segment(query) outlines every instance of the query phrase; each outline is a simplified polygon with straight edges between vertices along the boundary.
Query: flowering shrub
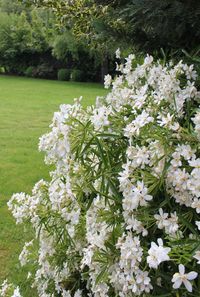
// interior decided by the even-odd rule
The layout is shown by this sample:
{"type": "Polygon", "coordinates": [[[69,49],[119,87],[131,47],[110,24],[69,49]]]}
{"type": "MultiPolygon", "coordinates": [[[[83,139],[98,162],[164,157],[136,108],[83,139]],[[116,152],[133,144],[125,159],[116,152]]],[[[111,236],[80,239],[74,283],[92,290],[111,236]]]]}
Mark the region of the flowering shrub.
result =
{"type": "Polygon", "coordinates": [[[55,165],[55,170],[50,173],[51,182],[40,181],[35,185],[31,196],[22,193],[13,195],[8,205],[18,223],[31,222],[39,242],[37,253],[33,249],[33,242],[26,243],[20,257],[21,264],[33,264],[34,272],[30,275],[40,297],[61,296],[66,297],[92,296],[96,297],[115,296],[125,297],[130,296],[194,296],[199,297],[200,287],[197,276],[200,272],[200,167],[200,116],[199,103],[200,95],[195,86],[196,73],[192,67],[179,62],[176,66],[171,63],[164,65],[160,61],[154,62],[152,56],[147,56],[141,65],[136,64],[134,55],[130,55],[126,60],[125,64],[117,65],[117,70],[121,73],[113,80],[108,74],[105,78],[105,87],[112,89],[105,98],[97,98],[96,105],[85,109],[81,105],[80,100],[76,100],[74,105],[60,105],[60,111],[55,113],[51,126],[51,131],[40,139],[39,150],[46,152],[45,163],[55,165]]]}

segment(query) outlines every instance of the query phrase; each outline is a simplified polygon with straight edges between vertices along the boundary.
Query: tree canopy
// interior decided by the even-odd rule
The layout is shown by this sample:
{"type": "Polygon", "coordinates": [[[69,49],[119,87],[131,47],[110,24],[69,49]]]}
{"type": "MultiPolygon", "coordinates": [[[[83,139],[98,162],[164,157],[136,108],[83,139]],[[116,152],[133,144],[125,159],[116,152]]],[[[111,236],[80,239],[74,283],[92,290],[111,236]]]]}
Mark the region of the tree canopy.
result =
{"type": "MultiPolygon", "coordinates": [[[[56,12],[59,17],[60,21],[72,27],[75,34],[80,35],[82,34],[92,41],[96,40],[113,41],[120,43],[123,41],[126,46],[136,47],[139,50],[151,52],[161,48],[174,51],[178,49],[185,49],[189,51],[199,47],[200,39],[200,2],[196,0],[123,0],[116,0],[112,1],[108,0],[79,0],[69,1],[59,0],[55,1],[49,0],[35,0],[34,4],[41,7],[50,7],[56,12]]],[[[21,0],[25,3],[33,3],[33,1],[27,0],[21,0]]]]}

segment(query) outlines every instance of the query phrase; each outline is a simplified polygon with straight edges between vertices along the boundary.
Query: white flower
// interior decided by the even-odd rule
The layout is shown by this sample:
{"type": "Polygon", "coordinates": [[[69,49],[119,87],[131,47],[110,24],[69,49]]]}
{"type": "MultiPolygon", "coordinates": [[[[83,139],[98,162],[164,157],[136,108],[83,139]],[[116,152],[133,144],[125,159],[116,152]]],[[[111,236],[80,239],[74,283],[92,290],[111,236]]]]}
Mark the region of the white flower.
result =
{"type": "Polygon", "coordinates": [[[124,135],[127,137],[132,137],[134,135],[139,135],[140,131],[140,127],[141,128],[147,124],[153,122],[154,120],[154,119],[149,113],[144,110],[143,110],[141,114],[136,117],[132,122],[125,127],[124,131],[125,131],[124,135]]]}
{"type": "Polygon", "coordinates": [[[150,156],[149,153],[148,148],[144,146],[140,147],[138,146],[134,147],[130,146],[127,150],[127,155],[130,160],[132,160],[132,166],[136,168],[139,167],[144,168],[145,166],[145,165],[149,164],[150,160],[149,161],[150,156]]]}
{"type": "Polygon", "coordinates": [[[95,130],[102,130],[104,126],[109,126],[110,122],[109,123],[108,117],[111,113],[111,108],[108,108],[104,106],[94,109],[93,114],[90,119],[93,124],[95,128],[95,130]]]}
{"type": "Polygon", "coordinates": [[[131,229],[137,233],[137,234],[142,233],[142,236],[146,236],[148,235],[148,231],[146,230],[142,224],[142,222],[138,220],[132,215],[132,216],[127,212],[123,212],[124,219],[126,224],[127,224],[126,230],[131,230],[131,229]]]}
{"type": "Polygon", "coordinates": [[[179,273],[175,273],[173,276],[172,281],[174,283],[173,286],[174,289],[178,289],[182,284],[183,283],[188,291],[191,292],[192,292],[192,286],[190,282],[190,281],[195,279],[198,275],[199,274],[193,271],[186,274],[185,273],[185,269],[184,265],[180,264],[179,267],[179,273]]]}
{"type": "Polygon", "coordinates": [[[105,76],[104,79],[104,86],[107,90],[110,86],[112,81],[112,78],[109,74],[105,76]]]}
{"type": "Polygon", "coordinates": [[[200,264],[200,251],[196,251],[194,256],[192,257],[195,258],[197,261],[198,259],[197,264],[200,264]]]}
{"type": "Polygon", "coordinates": [[[29,246],[30,247],[31,247],[33,243],[33,240],[29,242],[26,242],[22,250],[22,251],[19,256],[19,260],[22,267],[23,266],[27,264],[29,260],[28,258],[30,254],[29,246]]]}
{"type": "Polygon", "coordinates": [[[171,161],[171,165],[174,167],[178,167],[182,165],[181,158],[181,156],[179,152],[174,152],[172,155],[173,159],[171,161]]]}
{"type": "Polygon", "coordinates": [[[194,152],[195,154],[195,150],[192,149],[190,145],[178,145],[177,150],[176,148],[176,152],[180,153],[180,155],[184,157],[184,159],[189,161],[190,160],[194,158],[195,157],[194,152]]]}
{"type": "Polygon", "coordinates": [[[150,201],[154,198],[150,195],[148,195],[148,189],[149,188],[145,187],[144,182],[137,181],[137,185],[136,186],[134,185],[129,189],[128,187],[127,192],[125,188],[123,195],[124,197],[122,204],[123,202],[123,209],[126,211],[130,212],[135,209],[136,209],[140,206],[146,206],[148,205],[148,201],[150,201]]]}
{"type": "Polygon", "coordinates": [[[79,289],[75,292],[74,297],[81,297],[82,295],[82,291],[79,289]]]}
{"type": "Polygon", "coordinates": [[[162,208],[159,209],[159,214],[154,215],[154,218],[157,220],[156,223],[157,224],[159,229],[163,229],[164,228],[166,233],[171,235],[175,234],[178,229],[178,215],[177,217],[176,212],[170,214],[170,217],[168,217],[168,213],[164,213],[162,208]]]}
{"type": "Polygon", "coordinates": [[[158,117],[158,123],[162,128],[163,126],[172,130],[173,131],[175,131],[179,129],[179,124],[177,122],[173,122],[174,115],[170,115],[170,113],[167,113],[167,115],[162,115],[161,113],[158,117]]]}
{"type": "Polygon", "coordinates": [[[151,247],[148,251],[149,256],[147,258],[147,263],[148,263],[150,268],[154,268],[157,269],[159,264],[164,261],[169,261],[170,259],[168,255],[168,254],[171,250],[171,248],[163,247],[163,242],[161,238],[160,238],[156,241],[158,242],[158,246],[155,242],[151,242],[151,247]]]}
{"type": "Polygon", "coordinates": [[[117,59],[120,59],[121,57],[121,52],[119,48],[118,48],[115,53],[117,59]]]}
{"type": "Polygon", "coordinates": [[[5,279],[1,285],[0,294],[1,297],[3,297],[7,296],[7,293],[10,288],[11,288],[11,284],[8,283],[7,278],[6,281],[5,279]]]}
{"type": "Polygon", "coordinates": [[[149,293],[153,288],[150,282],[151,282],[151,280],[148,275],[148,272],[146,271],[142,272],[144,271],[138,270],[137,274],[136,275],[136,283],[139,284],[141,290],[146,292],[149,293]]]}
{"type": "Polygon", "coordinates": [[[63,289],[62,293],[62,297],[71,297],[70,291],[69,290],[67,291],[63,289]]]}
{"type": "Polygon", "coordinates": [[[120,248],[121,253],[119,265],[120,265],[121,269],[131,269],[128,267],[130,267],[137,270],[139,263],[142,259],[143,251],[141,247],[140,246],[140,242],[139,237],[133,237],[131,232],[127,232],[129,233],[118,239],[117,248],[120,248]]]}
{"type": "Polygon", "coordinates": [[[165,227],[167,218],[168,218],[168,213],[164,213],[162,208],[159,209],[159,214],[154,215],[154,217],[156,220],[156,224],[157,224],[159,229],[163,229],[165,227]]]}
{"type": "Polygon", "coordinates": [[[190,161],[189,160],[189,165],[196,168],[200,168],[200,158],[196,159],[195,158],[193,159],[190,161]]]}
{"type": "Polygon", "coordinates": [[[10,297],[22,297],[21,293],[20,295],[19,287],[17,287],[14,291],[13,295],[10,297]]]}
{"type": "Polygon", "coordinates": [[[200,221],[195,221],[196,227],[197,225],[199,232],[200,230],[200,221]]]}
{"type": "Polygon", "coordinates": [[[153,57],[147,54],[147,55],[144,60],[144,65],[146,66],[150,66],[150,65],[153,61],[153,57]]]}
{"type": "Polygon", "coordinates": [[[167,219],[165,223],[165,231],[167,234],[171,234],[172,235],[176,233],[178,229],[179,225],[178,227],[178,217],[175,211],[174,213],[172,213],[170,214],[170,218],[167,219]]]}
{"type": "Polygon", "coordinates": [[[193,117],[192,119],[195,125],[195,132],[197,133],[197,137],[200,138],[200,111],[198,111],[195,115],[194,119],[193,117]]]}
{"type": "Polygon", "coordinates": [[[197,213],[199,214],[200,212],[200,199],[196,198],[195,198],[191,206],[193,207],[191,208],[195,208],[197,213]]]}

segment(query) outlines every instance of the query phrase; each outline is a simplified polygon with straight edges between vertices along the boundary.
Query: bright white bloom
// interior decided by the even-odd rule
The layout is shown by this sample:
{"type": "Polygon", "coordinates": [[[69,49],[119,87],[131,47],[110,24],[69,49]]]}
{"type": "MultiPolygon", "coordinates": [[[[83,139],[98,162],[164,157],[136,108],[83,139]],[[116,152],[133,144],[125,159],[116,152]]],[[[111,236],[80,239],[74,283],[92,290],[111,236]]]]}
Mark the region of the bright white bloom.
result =
{"type": "Polygon", "coordinates": [[[111,86],[112,78],[109,74],[105,76],[104,81],[104,87],[107,89],[111,86]]]}
{"type": "Polygon", "coordinates": [[[192,257],[196,259],[198,264],[200,264],[200,251],[196,251],[194,256],[192,257]]]}
{"type": "Polygon", "coordinates": [[[145,186],[143,182],[138,181],[136,186],[132,186],[132,187],[128,193],[127,194],[125,190],[124,192],[123,207],[123,209],[126,211],[130,212],[135,209],[136,209],[140,206],[147,206],[149,200],[150,202],[153,198],[152,196],[148,194],[148,190],[145,186]]]}
{"type": "Polygon", "coordinates": [[[180,153],[175,151],[172,155],[173,159],[171,161],[171,165],[174,167],[178,167],[182,165],[181,158],[181,154],[180,153]]]}
{"type": "Polygon", "coordinates": [[[120,264],[120,268],[125,267],[130,265],[132,268],[136,269],[136,265],[137,267],[140,261],[141,263],[143,252],[142,248],[140,246],[140,242],[139,237],[133,237],[131,232],[129,232],[128,235],[124,236],[118,239],[117,248],[120,248],[121,253],[120,264]]]}
{"type": "Polygon", "coordinates": [[[189,160],[189,165],[195,168],[200,168],[200,158],[196,159],[195,160],[195,156],[190,162],[189,160]]]}
{"type": "Polygon", "coordinates": [[[181,144],[183,145],[178,145],[177,150],[176,148],[176,152],[177,152],[182,156],[183,156],[184,159],[189,161],[190,160],[194,158],[195,156],[195,152],[196,152],[195,150],[191,148],[191,146],[187,144],[188,145],[185,145],[181,144]]]}
{"type": "Polygon", "coordinates": [[[158,123],[161,127],[165,127],[170,129],[174,131],[178,130],[180,126],[179,125],[176,121],[175,123],[173,119],[174,117],[174,115],[170,115],[170,113],[166,114],[168,115],[164,115],[160,114],[158,118],[158,123]]]}
{"type": "Polygon", "coordinates": [[[6,297],[7,295],[8,290],[10,289],[12,285],[8,283],[8,282],[7,278],[6,281],[5,279],[1,285],[0,292],[0,296],[2,297],[6,297]]]}
{"type": "Polygon", "coordinates": [[[171,213],[169,218],[166,220],[165,225],[165,231],[167,234],[171,234],[172,235],[176,233],[178,229],[179,225],[178,227],[178,217],[176,213],[176,212],[172,213],[171,213]]]}
{"type": "Polygon", "coordinates": [[[141,114],[136,117],[136,119],[131,122],[133,123],[128,124],[126,128],[124,129],[125,133],[124,135],[127,137],[130,137],[134,135],[139,135],[140,131],[140,128],[144,127],[145,125],[150,123],[154,121],[154,119],[149,113],[144,110],[143,110],[141,114]]]}
{"type": "Polygon", "coordinates": [[[68,290],[69,291],[63,290],[62,291],[62,297],[71,297],[70,291],[68,290]]]}
{"type": "Polygon", "coordinates": [[[132,161],[131,165],[136,168],[139,167],[144,168],[145,166],[146,165],[150,163],[150,157],[148,148],[144,146],[140,147],[138,146],[134,147],[130,146],[127,150],[127,155],[130,160],[132,160],[132,161]]]}
{"type": "Polygon", "coordinates": [[[33,240],[29,242],[26,242],[20,255],[19,254],[19,259],[21,266],[23,266],[27,264],[29,260],[29,258],[28,260],[30,254],[29,247],[31,247],[33,243],[33,240]]]}
{"type": "Polygon", "coordinates": [[[195,279],[198,275],[197,273],[193,271],[186,274],[184,265],[180,264],[179,267],[179,272],[174,274],[172,280],[173,284],[174,282],[173,287],[174,289],[178,289],[182,284],[183,283],[187,290],[187,291],[192,292],[192,283],[191,285],[190,281],[195,279]]]}
{"type": "Polygon", "coordinates": [[[81,297],[82,295],[82,291],[79,289],[75,292],[74,297],[81,297]]]}
{"type": "Polygon", "coordinates": [[[147,55],[144,60],[144,65],[146,66],[150,66],[150,65],[153,61],[153,57],[152,56],[147,54],[147,55]]]}
{"type": "Polygon", "coordinates": [[[168,213],[164,213],[163,209],[161,207],[159,210],[159,214],[154,215],[154,217],[156,220],[156,224],[157,224],[159,229],[163,229],[166,225],[167,220],[168,216],[168,213]]]}
{"type": "Polygon", "coordinates": [[[200,221],[195,221],[196,227],[197,225],[199,232],[200,230],[200,221]]]}
{"type": "Polygon", "coordinates": [[[155,242],[151,242],[151,247],[148,251],[147,263],[148,263],[150,268],[152,268],[157,269],[159,264],[165,261],[169,261],[170,259],[170,258],[168,254],[171,250],[171,248],[163,247],[163,242],[161,238],[160,238],[156,241],[158,242],[158,246],[155,242]]]}
{"type": "Polygon", "coordinates": [[[17,287],[14,291],[13,295],[10,297],[22,297],[21,293],[20,295],[19,287],[17,287]]]}
{"type": "Polygon", "coordinates": [[[147,236],[148,234],[148,233],[147,229],[145,229],[141,221],[137,220],[134,216],[135,215],[131,215],[127,212],[123,212],[123,216],[126,224],[127,224],[126,230],[131,230],[131,229],[137,233],[138,234],[142,233],[142,236],[147,236]]]}
{"type": "Polygon", "coordinates": [[[116,58],[119,59],[121,58],[121,52],[119,48],[118,48],[115,53],[116,54],[116,58]]]}
{"type": "Polygon", "coordinates": [[[196,198],[195,198],[191,206],[196,209],[196,212],[199,213],[200,213],[200,199],[196,198]]]}
{"type": "Polygon", "coordinates": [[[198,111],[195,115],[194,119],[193,117],[192,119],[195,125],[195,131],[197,134],[198,139],[200,139],[200,111],[198,111]]]}
{"type": "Polygon", "coordinates": [[[93,124],[95,128],[95,130],[102,130],[104,126],[109,126],[109,122],[110,124],[108,117],[111,113],[111,109],[102,106],[97,109],[94,109],[93,114],[91,117],[91,121],[93,124]]]}
{"type": "Polygon", "coordinates": [[[159,214],[154,215],[154,218],[157,220],[156,223],[157,224],[159,229],[165,229],[165,232],[170,235],[171,233],[171,235],[175,234],[178,229],[178,217],[176,213],[176,212],[170,214],[170,218],[168,214],[169,213],[164,213],[162,208],[160,209],[159,210],[159,214]]]}

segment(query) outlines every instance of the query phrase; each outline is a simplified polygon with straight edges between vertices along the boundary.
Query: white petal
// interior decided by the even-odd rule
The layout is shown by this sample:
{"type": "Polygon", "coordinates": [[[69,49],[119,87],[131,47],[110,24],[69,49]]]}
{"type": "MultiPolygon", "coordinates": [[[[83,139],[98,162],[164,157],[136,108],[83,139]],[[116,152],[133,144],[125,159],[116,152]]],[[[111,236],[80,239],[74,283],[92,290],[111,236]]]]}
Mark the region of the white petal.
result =
{"type": "Polygon", "coordinates": [[[189,292],[192,292],[192,287],[191,283],[187,280],[183,280],[183,282],[186,288],[189,292]]]}
{"type": "Polygon", "coordinates": [[[179,272],[182,276],[185,272],[185,268],[184,265],[180,264],[179,267],[179,272]]]}
{"type": "Polygon", "coordinates": [[[196,224],[198,228],[199,231],[200,229],[200,221],[195,221],[196,224]]]}
{"type": "Polygon", "coordinates": [[[158,247],[155,242],[151,242],[151,248],[155,249],[159,248],[158,247]]]}
{"type": "Polygon", "coordinates": [[[196,278],[198,275],[198,273],[193,271],[187,274],[187,278],[188,280],[192,280],[196,278]]]}
{"type": "Polygon", "coordinates": [[[163,241],[160,237],[157,241],[159,245],[159,246],[163,246],[163,241]]]}
{"type": "Polygon", "coordinates": [[[177,289],[181,286],[182,282],[181,278],[179,278],[179,280],[178,278],[174,284],[173,283],[173,288],[176,289],[177,289]]]}
{"type": "Polygon", "coordinates": [[[180,277],[180,274],[178,273],[176,273],[173,275],[172,282],[176,282],[180,277]]]}

